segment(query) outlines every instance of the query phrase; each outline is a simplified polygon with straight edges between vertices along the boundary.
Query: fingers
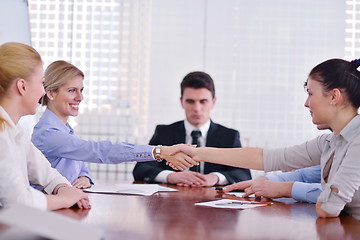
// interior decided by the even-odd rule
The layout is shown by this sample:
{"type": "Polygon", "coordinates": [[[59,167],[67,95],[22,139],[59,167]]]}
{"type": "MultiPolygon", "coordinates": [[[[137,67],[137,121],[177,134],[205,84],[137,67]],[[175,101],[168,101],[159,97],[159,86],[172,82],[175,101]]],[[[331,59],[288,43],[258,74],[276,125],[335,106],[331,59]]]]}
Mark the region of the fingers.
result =
{"type": "Polygon", "coordinates": [[[204,186],[206,182],[206,179],[201,176],[200,176],[195,175],[191,177],[187,180],[187,184],[191,186],[204,186]]]}
{"type": "Polygon", "coordinates": [[[184,153],[184,157],[187,162],[191,165],[190,167],[199,165],[199,162],[197,162],[194,160],[189,156],[185,154],[184,153]]]}
{"type": "Polygon", "coordinates": [[[176,161],[171,164],[174,164],[177,170],[187,170],[185,169],[190,168],[186,166],[183,162],[179,161],[176,161]]]}
{"type": "Polygon", "coordinates": [[[178,144],[171,147],[172,148],[170,152],[170,156],[173,156],[180,152],[184,153],[189,156],[192,156],[194,153],[194,149],[196,149],[196,146],[185,144],[178,144]]]}
{"type": "Polygon", "coordinates": [[[188,156],[186,154],[182,153],[177,153],[172,160],[170,158],[169,160],[176,168],[178,170],[183,170],[187,169],[191,167],[195,164],[197,165],[199,163],[197,163],[188,156]]]}
{"type": "Polygon", "coordinates": [[[247,188],[251,186],[251,181],[253,180],[247,180],[249,181],[245,181],[241,182],[226,186],[227,187],[224,187],[223,191],[225,192],[229,192],[235,190],[242,190],[247,188]]]}
{"type": "Polygon", "coordinates": [[[78,188],[78,189],[82,189],[89,188],[91,186],[90,181],[87,177],[83,177],[83,176],[75,180],[72,184],[72,186],[78,188]]]}
{"type": "Polygon", "coordinates": [[[244,190],[245,194],[244,193],[242,197],[247,197],[251,195],[254,195],[256,199],[257,198],[261,198],[264,195],[262,191],[253,186],[251,186],[249,187],[244,190]]]}
{"type": "Polygon", "coordinates": [[[79,207],[77,208],[84,209],[90,209],[91,207],[91,206],[88,199],[82,199],[78,201],[76,205],[79,207]]]}
{"type": "Polygon", "coordinates": [[[254,193],[252,188],[250,187],[247,188],[243,191],[245,192],[242,197],[247,197],[254,193]]]}
{"type": "Polygon", "coordinates": [[[205,184],[201,184],[190,181],[186,181],[186,183],[179,182],[181,183],[176,184],[177,186],[188,187],[201,187],[205,186],[205,184]]]}
{"type": "Polygon", "coordinates": [[[192,172],[191,170],[191,173],[195,176],[193,177],[197,177],[195,178],[203,182],[206,182],[207,179],[206,179],[205,175],[202,174],[198,172],[192,172]]]}
{"type": "Polygon", "coordinates": [[[171,163],[167,161],[166,164],[167,165],[168,165],[175,170],[180,170],[176,168],[175,165],[174,165],[171,163]]]}
{"type": "Polygon", "coordinates": [[[169,174],[167,179],[169,183],[175,184],[179,186],[190,186],[195,187],[204,186],[206,182],[202,174],[195,172],[189,171],[185,171],[187,172],[178,172],[169,174]]]}
{"type": "Polygon", "coordinates": [[[80,189],[82,188],[83,184],[81,181],[76,181],[78,180],[74,181],[74,184],[73,182],[72,186],[77,188],[80,189]]]}
{"type": "Polygon", "coordinates": [[[182,144],[177,144],[179,145],[175,145],[171,147],[171,151],[169,155],[172,156],[173,156],[182,151],[182,147],[181,149],[182,144]]]}

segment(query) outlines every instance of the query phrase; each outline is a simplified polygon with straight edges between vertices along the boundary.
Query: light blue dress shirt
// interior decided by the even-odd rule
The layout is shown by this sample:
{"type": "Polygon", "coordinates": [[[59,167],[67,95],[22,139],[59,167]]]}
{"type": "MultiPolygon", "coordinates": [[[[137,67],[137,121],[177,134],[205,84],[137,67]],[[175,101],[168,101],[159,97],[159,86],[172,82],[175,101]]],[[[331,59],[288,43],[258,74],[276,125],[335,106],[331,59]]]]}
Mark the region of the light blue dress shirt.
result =
{"type": "Polygon", "coordinates": [[[300,201],[312,203],[316,203],[318,197],[322,191],[321,182],[321,169],[320,164],[316,166],[310,167],[296,170],[296,171],[277,174],[269,175],[265,176],[270,180],[274,181],[287,182],[291,181],[295,182],[292,188],[292,196],[295,200],[300,201]]]}
{"type": "Polygon", "coordinates": [[[113,164],[129,161],[144,161],[155,160],[152,153],[154,146],[144,145],[136,145],[124,142],[118,143],[113,143],[109,141],[98,141],[84,140],[74,135],[74,131],[68,123],[64,124],[52,111],[46,109],[40,120],[36,125],[31,139],[33,143],[45,156],[51,164],[51,166],[55,168],[72,183],[80,176],[85,176],[90,177],[90,173],[85,164],[85,162],[113,164]]]}

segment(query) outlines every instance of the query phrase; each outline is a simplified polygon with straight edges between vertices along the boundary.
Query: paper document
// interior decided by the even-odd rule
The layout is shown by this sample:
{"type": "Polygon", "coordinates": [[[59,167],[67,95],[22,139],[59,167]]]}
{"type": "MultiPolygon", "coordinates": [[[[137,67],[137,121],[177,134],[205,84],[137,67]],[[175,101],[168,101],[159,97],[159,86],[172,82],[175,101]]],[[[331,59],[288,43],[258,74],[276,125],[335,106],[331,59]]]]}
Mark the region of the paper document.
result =
{"type": "Polygon", "coordinates": [[[268,206],[272,204],[272,203],[265,202],[245,201],[236,200],[226,199],[222,199],[220,200],[212,201],[199,203],[195,203],[196,206],[202,206],[220,208],[240,209],[246,209],[258,207],[263,206],[268,206]]]}
{"type": "Polygon", "coordinates": [[[31,239],[30,236],[37,236],[49,239],[68,240],[77,239],[98,240],[102,238],[103,234],[103,230],[90,225],[88,225],[56,213],[47,211],[40,210],[24,205],[13,205],[12,207],[6,208],[0,210],[0,223],[4,224],[10,227],[0,233],[0,239],[20,239],[26,232],[29,233],[27,239],[31,239]]]}
{"type": "Polygon", "coordinates": [[[157,192],[179,191],[177,189],[161,186],[158,184],[116,184],[114,185],[94,185],[90,188],[86,189],[83,190],[87,192],[102,193],[112,193],[125,194],[129,194],[140,195],[149,196],[157,192]]]}

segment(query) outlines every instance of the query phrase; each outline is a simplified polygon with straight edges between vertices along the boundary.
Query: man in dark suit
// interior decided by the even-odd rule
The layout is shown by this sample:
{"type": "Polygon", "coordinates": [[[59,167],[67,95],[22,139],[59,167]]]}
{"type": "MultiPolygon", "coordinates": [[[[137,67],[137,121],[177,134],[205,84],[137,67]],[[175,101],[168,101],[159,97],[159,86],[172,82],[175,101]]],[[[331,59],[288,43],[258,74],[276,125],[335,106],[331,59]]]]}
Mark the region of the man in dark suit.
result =
{"type": "MultiPolygon", "coordinates": [[[[158,125],[152,138],[149,145],[172,145],[182,143],[194,144],[201,146],[227,148],[241,147],[239,132],[233,129],[227,128],[219,124],[212,122],[210,118],[210,113],[216,102],[214,82],[210,76],[203,72],[192,72],[185,76],[181,84],[181,105],[185,111],[186,119],[169,125],[158,125]]],[[[138,162],[133,171],[133,175],[136,181],[158,182],[175,184],[181,186],[205,186],[224,185],[251,179],[250,170],[211,163],[200,163],[200,166],[196,166],[190,169],[192,171],[175,171],[163,162],[138,162]]]]}

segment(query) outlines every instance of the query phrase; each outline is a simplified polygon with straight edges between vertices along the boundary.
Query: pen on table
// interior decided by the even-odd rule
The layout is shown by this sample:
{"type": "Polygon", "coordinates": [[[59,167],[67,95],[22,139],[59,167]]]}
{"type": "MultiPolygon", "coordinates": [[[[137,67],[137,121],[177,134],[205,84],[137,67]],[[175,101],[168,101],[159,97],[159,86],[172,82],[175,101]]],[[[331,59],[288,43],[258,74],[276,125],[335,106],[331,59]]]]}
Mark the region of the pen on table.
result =
{"type": "Polygon", "coordinates": [[[218,203],[214,205],[222,205],[235,204],[244,205],[248,204],[257,205],[271,205],[274,203],[270,202],[228,202],[224,203],[218,203]]]}
{"type": "MultiPolygon", "coordinates": [[[[218,191],[222,191],[223,192],[224,191],[224,187],[215,187],[214,189],[218,191]]],[[[243,192],[243,190],[239,190],[235,189],[235,190],[230,191],[232,192],[243,192]]]]}

